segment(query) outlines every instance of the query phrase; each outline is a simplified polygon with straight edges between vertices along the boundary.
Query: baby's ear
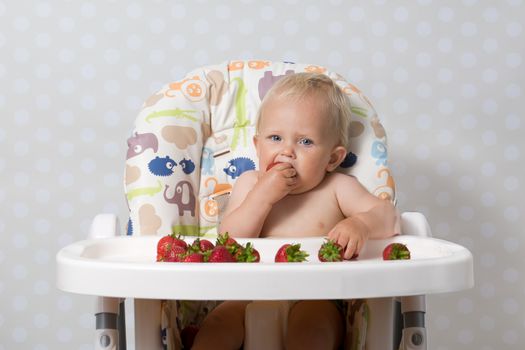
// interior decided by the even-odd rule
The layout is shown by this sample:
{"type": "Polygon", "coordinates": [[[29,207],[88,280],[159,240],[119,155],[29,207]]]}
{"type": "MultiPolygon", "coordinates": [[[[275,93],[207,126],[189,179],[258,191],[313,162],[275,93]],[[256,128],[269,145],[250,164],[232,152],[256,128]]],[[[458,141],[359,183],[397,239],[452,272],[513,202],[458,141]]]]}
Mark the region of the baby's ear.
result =
{"type": "Polygon", "coordinates": [[[255,147],[257,156],[259,157],[258,143],[258,139],[257,135],[254,135],[253,138],[253,143],[255,147]]]}
{"type": "Polygon", "coordinates": [[[330,155],[330,160],[326,168],[326,171],[331,172],[335,170],[341,163],[344,159],[347,153],[345,148],[341,146],[336,146],[332,151],[330,155]]]}

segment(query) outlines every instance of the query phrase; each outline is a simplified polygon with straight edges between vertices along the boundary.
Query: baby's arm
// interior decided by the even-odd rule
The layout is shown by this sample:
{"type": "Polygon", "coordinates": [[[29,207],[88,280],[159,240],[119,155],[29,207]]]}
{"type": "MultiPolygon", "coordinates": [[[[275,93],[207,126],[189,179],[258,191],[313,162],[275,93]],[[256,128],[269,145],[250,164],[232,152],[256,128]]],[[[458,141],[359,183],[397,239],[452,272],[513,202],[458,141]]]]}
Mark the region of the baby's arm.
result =
{"type": "Polygon", "coordinates": [[[354,177],[348,176],[342,176],[337,179],[337,187],[336,195],[339,205],[343,213],[346,218],[337,224],[328,234],[329,238],[335,240],[344,247],[346,247],[344,256],[348,259],[355,255],[358,255],[367,239],[374,239],[385,238],[393,235],[399,233],[399,215],[396,209],[390,201],[380,199],[368,192],[354,177]]]}
{"type": "Polygon", "coordinates": [[[219,228],[219,233],[227,232],[234,237],[258,237],[261,231],[265,221],[274,204],[285,196],[294,188],[296,182],[295,175],[296,173],[289,163],[280,163],[267,172],[255,171],[246,172],[241,175],[235,184],[224,216],[219,228]]]}

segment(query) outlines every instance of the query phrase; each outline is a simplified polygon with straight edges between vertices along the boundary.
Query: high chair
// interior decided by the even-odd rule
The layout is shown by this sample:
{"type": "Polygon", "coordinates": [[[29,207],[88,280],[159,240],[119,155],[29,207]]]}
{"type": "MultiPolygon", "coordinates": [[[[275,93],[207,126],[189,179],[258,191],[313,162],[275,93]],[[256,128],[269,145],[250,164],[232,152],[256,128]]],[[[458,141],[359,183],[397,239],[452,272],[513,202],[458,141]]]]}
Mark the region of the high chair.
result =
{"type": "Polygon", "coordinates": [[[352,113],[349,151],[338,171],[355,176],[371,193],[395,203],[395,184],[387,162],[386,134],[369,100],[356,88],[339,75],[315,65],[250,60],[228,62],[195,70],[179,81],[168,84],[145,101],[128,142],[125,177],[125,188],[130,214],[125,236],[120,236],[118,220],[114,215],[100,214],[94,218],[89,239],[66,246],[57,255],[57,287],[65,291],[99,296],[96,313],[95,349],[125,349],[122,298],[135,298],[136,349],[181,349],[180,329],[201,321],[218,300],[254,300],[247,308],[244,350],[265,349],[282,349],[290,300],[319,299],[344,299],[347,330],[344,349],[426,349],[425,310],[425,294],[464,290],[473,286],[472,253],[457,244],[432,238],[428,223],[421,213],[403,213],[401,217],[401,236],[367,242],[358,260],[339,263],[320,263],[315,256],[324,238],[295,239],[311,254],[309,263],[276,265],[272,258],[279,246],[290,239],[247,239],[261,252],[261,262],[257,264],[200,264],[156,263],[156,244],[161,236],[172,233],[184,235],[190,241],[196,236],[214,237],[233,185],[241,173],[258,167],[252,140],[255,130],[256,112],[261,100],[274,82],[288,74],[307,71],[323,73],[333,79],[349,97],[352,113]],[[391,242],[404,242],[411,251],[411,260],[385,262],[381,258],[382,249],[391,242]]]}

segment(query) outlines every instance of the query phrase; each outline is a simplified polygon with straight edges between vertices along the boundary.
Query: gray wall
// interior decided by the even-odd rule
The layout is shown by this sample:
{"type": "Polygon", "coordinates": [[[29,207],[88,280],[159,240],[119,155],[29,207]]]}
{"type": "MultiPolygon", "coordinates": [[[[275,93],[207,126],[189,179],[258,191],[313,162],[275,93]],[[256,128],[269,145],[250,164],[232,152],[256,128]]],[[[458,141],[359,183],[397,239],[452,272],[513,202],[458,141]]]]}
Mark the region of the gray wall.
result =
{"type": "Polygon", "coordinates": [[[121,182],[127,138],[142,100],[157,88],[196,67],[237,58],[258,58],[313,63],[334,69],[361,88],[374,103],[390,136],[391,161],[399,190],[399,209],[425,212],[436,236],[467,246],[475,255],[476,288],[463,292],[428,297],[428,321],[431,349],[521,349],[525,341],[523,257],[524,210],[523,141],[523,96],[525,41],[523,30],[525,6],[521,0],[495,1],[468,0],[458,1],[233,1],[0,1],[0,226],[2,241],[0,248],[0,349],[91,349],[93,321],[91,314],[94,298],[63,293],[55,289],[54,256],[61,247],[86,237],[90,221],[97,212],[114,212],[125,222],[126,210],[121,182]]]}

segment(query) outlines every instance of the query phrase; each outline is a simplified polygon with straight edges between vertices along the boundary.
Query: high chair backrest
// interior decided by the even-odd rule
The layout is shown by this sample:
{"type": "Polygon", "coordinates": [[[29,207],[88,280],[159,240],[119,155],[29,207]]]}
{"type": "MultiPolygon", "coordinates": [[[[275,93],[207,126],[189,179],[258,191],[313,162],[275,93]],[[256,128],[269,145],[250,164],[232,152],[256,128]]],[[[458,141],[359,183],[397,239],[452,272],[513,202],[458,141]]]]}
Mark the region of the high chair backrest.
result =
{"type": "Polygon", "coordinates": [[[193,70],[182,80],[170,83],[146,100],[136,120],[133,134],[128,140],[125,177],[125,190],[130,211],[127,233],[142,235],[163,235],[171,233],[179,233],[185,235],[214,235],[220,216],[226,205],[233,185],[242,172],[257,168],[256,152],[252,141],[255,131],[257,111],[262,99],[273,83],[288,74],[299,72],[317,72],[325,74],[335,81],[349,97],[352,115],[349,131],[349,153],[337,171],[353,175],[372,193],[384,199],[395,200],[395,184],[387,163],[386,134],[369,100],[353,85],[344,80],[341,76],[320,66],[287,62],[272,62],[260,60],[226,62],[193,70]]]}

